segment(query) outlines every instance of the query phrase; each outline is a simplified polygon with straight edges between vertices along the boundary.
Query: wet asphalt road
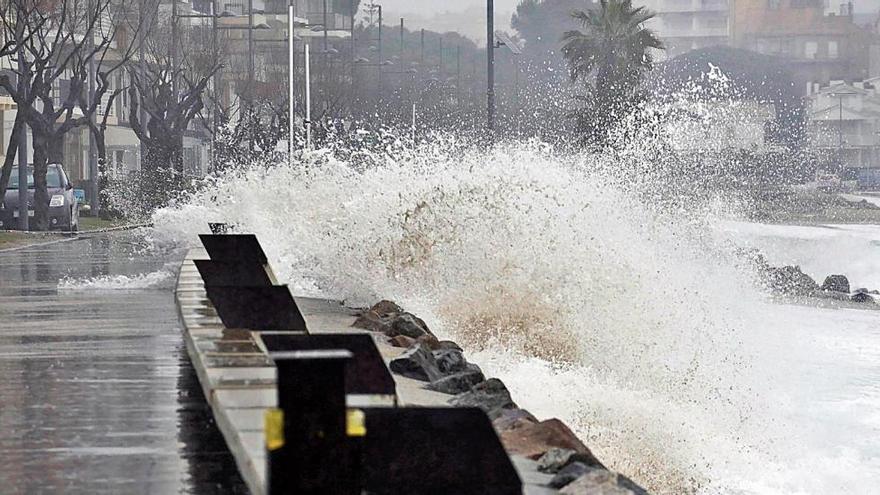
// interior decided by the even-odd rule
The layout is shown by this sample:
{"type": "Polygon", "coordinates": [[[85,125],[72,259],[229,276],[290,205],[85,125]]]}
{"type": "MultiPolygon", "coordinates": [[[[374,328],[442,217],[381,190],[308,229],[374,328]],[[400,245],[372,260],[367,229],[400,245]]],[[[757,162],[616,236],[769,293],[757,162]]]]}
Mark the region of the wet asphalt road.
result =
{"type": "Polygon", "coordinates": [[[58,289],[58,280],[152,273],[182,258],[183,252],[149,250],[139,233],[113,233],[9,252],[0,252],[0,494],[61,493],[168,494],[179,493],[246,493],[231,456],[214,424],[185,351],[171,290],[174,276],[157,277],[161,282],[142,289],[58,289]]]}

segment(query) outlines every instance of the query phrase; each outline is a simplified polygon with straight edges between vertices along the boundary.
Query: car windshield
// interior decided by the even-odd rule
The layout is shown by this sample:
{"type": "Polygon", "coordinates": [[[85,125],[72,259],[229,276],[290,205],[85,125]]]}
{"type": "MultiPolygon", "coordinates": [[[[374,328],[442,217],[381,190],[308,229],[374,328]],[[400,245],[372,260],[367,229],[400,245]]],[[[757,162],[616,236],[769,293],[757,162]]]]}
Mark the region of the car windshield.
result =
{"type": "MultiPolygon", "coordinates": [[[[49,167],[47,171],[47,188],[61,188],[61,180],[58,168],[56,167],[49,167]]],[[[8,184],[8,190],[17,190],[19,187],[18,167],[13,167],[8,184]]],[[[33,171],[30,167],[28,170],[28,189],[34,189],[34,184],[33,171]]]]}

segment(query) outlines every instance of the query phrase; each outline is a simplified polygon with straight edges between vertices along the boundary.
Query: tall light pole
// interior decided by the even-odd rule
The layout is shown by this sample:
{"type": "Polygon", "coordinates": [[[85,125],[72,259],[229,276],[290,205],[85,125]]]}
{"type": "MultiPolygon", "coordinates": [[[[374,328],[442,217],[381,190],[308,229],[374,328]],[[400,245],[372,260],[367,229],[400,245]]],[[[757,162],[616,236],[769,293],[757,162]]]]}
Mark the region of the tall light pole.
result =
{"type": "Polygon", "coordinates": [[[838,118],[838,158],[843,166],[843,147],[844,143],[843,130],[843,99],[848,96],[856,95],[859,93],[848,90],[844,87],[841,91],[835,91],[830,93],[829,96],[838,99],[839,108],[838,109],[839,113],[838,118]]]}
{"type": "Polygon", "coordinates": [[[305,66],[304,70],[305,74],[305,117],[306,145],[307,149],[311,149],[312,126],[311,119],[311,82],[310,59],[310,54],[309,45],[307,42],[304,47],[304,62],[305,66]]]}
{"type": "MultiPolygon", "coordinates": [[[[97,217],[100,213],[100,196],[99,177],[100,173],[98,163],[96,138],[94,132],[89,132],[89,173],[91,180],[90,194],[91,198],[91,214],[97,217]]],[[[95,58],[94,55],[89,58],[88,71],[88,98],[90,106],[95,105],[96,91],[96,73],[95,58]]],[[[89,37],[88,44],[90,53],[94,51],[94,31],[87,32],[89,37]]],[[[94,2],[90,0],[89,5],[89,9],[90,15],[99,15],[94,6],[94,2]]],[[[90,112],[89,119],[92,126],[95,124],[95,112],[90,112]]],[[[103,110],[107,112],[108,108],[103,110]]],[[[92,24],[97,25],[97,22],[92,24]]]]}
{"type": "Polygon", "coordinates": [[[288,130],[289,134],[288,139],[289,163],[292,168],[294,164],[294,157],[295,119],[295,23],[295,4],[296,0],[290,0],[288,7],[288,95],[289,102],[288,115],[288,130]]]}
{"type": "Polygon", "coordinates": [[[254,19],[253,0],[248,0],[248,24],[247,28],[248,36],[248,58],[247,105],[246,124],[248,127],[248,148],[249,152],[253,152],[253,133],[251,118],[253,110],[253,98],[254,70],[254,19]]]}
{"type": "Polygon", "coordinates": [[[383,59],[382,52],[382,35],[383,13],[383,9],[380,4],[378,7],[378,59],[377,69],[378,73],[378,87],[377,102],[378,100],[377,112],[381,106],[382,100],[383,85],[382,70],[383,59]]]}
{"type": "Polygon", "coordinates": [[[494,140],[495,114],[495,109],[494,72],[495,68],[494,55],[494,0],[487,0],[487,92],[487,136],[490,143],[494,140]]]}
{"type": "MultiPolygon", "coordinates": [[[[24,231],[29,230],[28,199],[28,148],[27,144],[28,136],[26,121],[22,119],[18,147],[18,158],[19,166],[18,170],[19,224],[19,228],[24,231]]],[[[18,59],[19,79],[23,78],[27,69],[24,50],[19,50],[18,59]]],[[[27,92],[27,85],[20,80],[19,84],[25,93],[27,92]]]]}

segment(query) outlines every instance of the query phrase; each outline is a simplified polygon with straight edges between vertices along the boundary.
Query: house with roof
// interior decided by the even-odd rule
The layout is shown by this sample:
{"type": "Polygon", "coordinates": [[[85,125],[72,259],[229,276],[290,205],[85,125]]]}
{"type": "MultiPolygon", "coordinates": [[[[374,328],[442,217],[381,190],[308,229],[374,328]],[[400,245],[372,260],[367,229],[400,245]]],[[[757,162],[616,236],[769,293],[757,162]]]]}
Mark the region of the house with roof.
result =
{"type": "Polygon", "coordinates": [[[826,86],[811,85],[808,97],[809,109],[808,133],[811,146],[815,149],[825,151],[828,156],[845,168],[849,169],[861,178],[880,174],[880,77],[857,82],[849,83],[841,81],[833,81],[826,86]]]}

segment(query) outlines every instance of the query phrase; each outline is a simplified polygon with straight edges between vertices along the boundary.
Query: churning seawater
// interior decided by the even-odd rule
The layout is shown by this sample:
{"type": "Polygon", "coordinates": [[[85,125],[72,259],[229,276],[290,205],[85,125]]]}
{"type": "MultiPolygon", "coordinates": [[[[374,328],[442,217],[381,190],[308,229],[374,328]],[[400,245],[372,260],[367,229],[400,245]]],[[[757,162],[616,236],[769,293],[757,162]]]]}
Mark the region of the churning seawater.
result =
{"type": "Polygon", "coordinates": [[[872,493],[880,483],[880,380],[880,312],[776,305],[756,286],[755,275],[736,253],[743,247],[759,247],[775,263],[798,263],[817,278],[832,272],[849,274],[854,284],[880,288],[880,266],[874,266],[880,229],[872,227],[827,229],[771,227],[729,221],[735,214],[723,199],[656,205],[644,189],[650,180],[629,180],[609,157],[563,155],[540,143],[500,145],[484,152],[439,139],[412,150],[373,154],[369,159],[343,160],[326,151],[304,155],[297,166],[257,166],[217,177],[191,197],[154,215],[157,239],[194,243],[209,221],[222,221],[258,235],[277,270],[295,292],[344,299],[351,304],[369,304],[381,298],[392,299],[424,317],[436,332],[463,342],[474,361],[506,382],[521,406],[540,416],[556,416],[568,422],[604,462],[660,493],[872,493]]]}

